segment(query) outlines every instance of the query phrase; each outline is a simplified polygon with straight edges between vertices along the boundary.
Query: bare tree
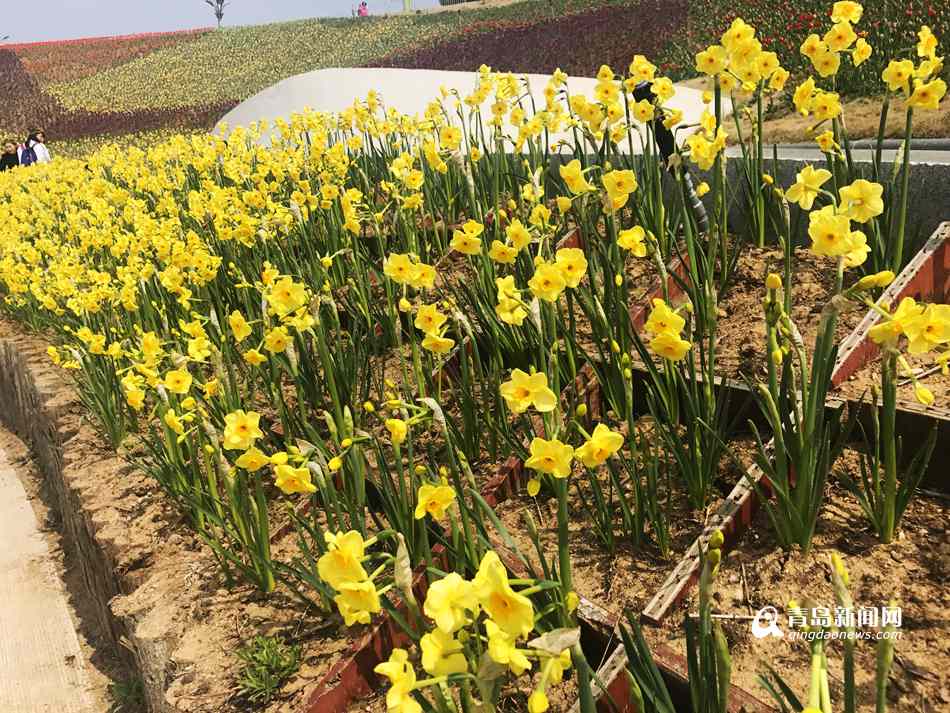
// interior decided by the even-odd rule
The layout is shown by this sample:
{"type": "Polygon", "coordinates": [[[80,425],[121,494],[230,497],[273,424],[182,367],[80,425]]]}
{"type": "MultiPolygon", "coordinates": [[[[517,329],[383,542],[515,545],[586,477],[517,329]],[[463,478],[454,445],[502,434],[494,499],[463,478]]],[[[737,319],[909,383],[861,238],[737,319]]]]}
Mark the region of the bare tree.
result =
{"type": "Polygon", "coordinates": [[[217,23],[219,29],[224,16],[224,8],[231,3],[226,0],[204,0],[213,10],[217,23]]]}

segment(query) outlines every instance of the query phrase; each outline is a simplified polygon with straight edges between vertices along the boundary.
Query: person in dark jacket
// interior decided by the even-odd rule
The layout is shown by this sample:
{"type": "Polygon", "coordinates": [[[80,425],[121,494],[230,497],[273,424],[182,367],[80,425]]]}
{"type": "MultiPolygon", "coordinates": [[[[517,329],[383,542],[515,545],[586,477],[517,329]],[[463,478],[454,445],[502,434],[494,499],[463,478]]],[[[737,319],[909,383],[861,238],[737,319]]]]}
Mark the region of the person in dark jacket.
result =
{"type": "Polygon", "coordinates": [[[20,165],[16,142],[10,140],[6,140],[3,145],[3,151],[1,156],[0,154],[0,171],[5,171],[20,165]]]}

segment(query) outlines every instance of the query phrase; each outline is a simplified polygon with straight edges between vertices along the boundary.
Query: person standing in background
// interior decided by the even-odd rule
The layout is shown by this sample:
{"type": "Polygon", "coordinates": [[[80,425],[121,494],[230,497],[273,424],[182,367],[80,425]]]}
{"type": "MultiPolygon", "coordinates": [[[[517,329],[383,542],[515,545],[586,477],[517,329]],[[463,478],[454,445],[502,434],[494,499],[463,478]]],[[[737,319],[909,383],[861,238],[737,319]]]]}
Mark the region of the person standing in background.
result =
{"type": "Polygon", "coordinates": [[[4,142],[2,155],[0,155],[0,171],[5,171],[16,167],[20,165],[17,145],[15,141],[9,139],[4,142]]]}
{"type": "Polygon", "coordinates": [[[358,17],[368,17],[368,7],[367,2],[364,0],[360,4],[358,10],[358,17]]]}
{"type": "Polygon", "coordinates": [[[27,145],[31,147],[36,157],[35,163],[49,163],[52,159],[50,152],[45,143],[45,132],[41,129],[35,129],[28,138],[27,145]]]}

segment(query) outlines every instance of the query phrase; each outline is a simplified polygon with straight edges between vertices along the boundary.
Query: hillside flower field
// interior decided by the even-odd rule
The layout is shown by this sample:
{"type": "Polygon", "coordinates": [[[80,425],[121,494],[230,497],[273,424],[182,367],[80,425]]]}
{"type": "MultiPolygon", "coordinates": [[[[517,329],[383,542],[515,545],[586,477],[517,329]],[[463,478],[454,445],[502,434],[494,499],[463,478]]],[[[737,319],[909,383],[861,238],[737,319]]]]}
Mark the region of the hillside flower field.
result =
{"type": "MultiPolygon", "coordinates": [[[[845,525],[879,552],[903,553],[917,531],[921,482],[937,432],[908,466],[894,420],[903,381],[924,408],[938,399],[913,364],[950,372],[950,305],[907,297],[893,304],[880,297],[911,260],[907,213],[914,120],[945,102],[940,33],[918,21],[911,43],[876,45],[874,11],[848,0],[814,8],[817,20],[795,29],[794,52],[773,50],[772,19],[752,15],[709,28],[688,61],[706,83],[700,124],[688,126],[667,104],[677,90],[655,57],[636,52],[620,61],[617,35],[591,96],[571,94],[568,74],[552,66],[543,104],[531,105],[519,76],[483,66],[473,73],[472,93],[435,95],[422,116],[399,115],[374,92],[339,114],[305,113],[279,122],[273,147],[256,141],[269,126],[229,127],[218,135],[158,135],[148,148],[105,146],[84,157],[0,173],[0,295],[5,315],[50,337],[49,357],[71,377],[109,447],[130,454],[216,561],[215,589],[253,591],[256,606],[282,596],[297,616],[338,623],[341,640],[356,639],[385,617],[406,636],[375,665],[384,697],[352,710],[467,711],[596,710],[600,662],[582,645],[580,603],[592,595],[579,553],[648,559],[664,572],[737,482],[732,463],[755,463],[763,473],[761,536],[787,561],[830,572],[824,590],[795,591],[789,598],[847,609],[866,594],[862,550],[828,553],[824,523],[832,496],[858,513],[845,525]],[[906,149],[893,172],[853,163],[841,91],[873,61],[875,94],[905,100],[906,149]],[[854,409],[825,408],[842,336],[868,311],[875,314],[874,430],[856,428],[854,409]],[[761,133],[763,104],[781,92],[814,121],[822,158],[784,186],[773,179],[761,133]],[[524,465],[527,508],[515,519],[483,495],[497,465],[514,457],[524,465]],[[738,425],[716,381],[743,377],[752,395],[752,426],[738,425]],[[751,116],[735,179],[725,172],[725,124],[751,116]],[[740,290],[739,265],[756,260],[752,313],[727,313],[722,306],[740,290]],[[726,347],[737,331],[758,337],[751,368],[734,370],[726,347]],[[738,232],[726,220],[733,201],[744,205],[747,224],[738,232]],[[812,266],[822,277],[820,298],[803,277],[812,266]],[[549,133],[573,137],[551,146],[549,133]]],[[[395,18],[377,21],[362,39],[347,39],[345,23],[304,23],[288,47],[284,27],[197,33],[105,70],[66,77],[46,65],[36,96],[53,97],[66,112],[198,112],[316,64],[367,63],[413,33],[421,44],[439,25],[395,18]],[[219,79],[226,66],[237,65],[252,37],[255,57],[219,79]]],[[[732,644],[714,610],[727,559],[722,531],[702,540],[699,589],[684,629],[692,711],[727,712],[735,669],[770,664],[755,694],[795,712],[913,710],[947,683],[947,649],[914,638],[840,642],[818,636],[795,650],[791,665],[732,644]],[[917,696],[889,689],[896,649],[936,669],[917,696]]],[[[620,628],[629,704],[637,710],[675,710],[634,610],[620,628]]],[[[279,686],[260,695],[241,683],[242,696],[209,703],[207,710],[238,710],[250,700],[280,700],[279,686]]],[[[897,607],[911,585],[894,574],[884,605],[897,607]]],[[[810,631],[854,631],[854,624],[827,621],[810,631]]],[[[23,67],[43,64],[35,49],[23,67]]]]}
{"type": "MultiPolygon", "coordinates": [[[[310,20],[269,25],[32,44],[0,45],[0,85],[5,95],[19,98],[0,109],[0,130],[19,136],[39,124],[66,155],[78,156],[107,141],[142,133],[206,131],[235,104],[283,79],[315,69],[352,66],[469,70],[484,63],[502,72],[546,73],[555,65],[575,76],[594,76],[601,64],[621,65],[631,50],[653,57],[661,71],[675,81],[698,76],[692,57],[704,48],[707,36],[722,34],[735,17],[752,18],[765,49],[773,52],[797,81],[810,70],[797,39],[817,30],[828,16],[821,0],[791,0],[781,13],[759,2],[722,3],[718,0],[691,2],[648,0],[567,0],[553,4],[536,0],[527,1],[454,13],[382,16],[358,19],[310,20]]],[[[836,86],[842,96],[876,96],[885,58],[912,45],[922,17],[938,37],[950,31],[948,12],[940,3],[914,0],[909,4],[885,0],[876,4],[857,33],[877,51],[836,86]]],[[[772,103],[791,108],[791,96],[779,92],[772,103]]]]}

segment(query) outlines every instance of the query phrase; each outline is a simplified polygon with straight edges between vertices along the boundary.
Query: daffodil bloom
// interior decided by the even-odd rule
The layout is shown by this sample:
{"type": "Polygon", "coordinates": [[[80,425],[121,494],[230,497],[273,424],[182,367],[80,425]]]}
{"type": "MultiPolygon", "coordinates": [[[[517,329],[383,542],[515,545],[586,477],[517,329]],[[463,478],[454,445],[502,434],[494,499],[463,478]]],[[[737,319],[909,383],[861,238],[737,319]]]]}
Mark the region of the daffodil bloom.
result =
{"type": "Polygon", "coordinates": [[[256,349],[251,349],[243,354],[243,359],[252,366],[259,366],[267,361],[267,358],[256,349]]]}
{"type": "Polygon", "coordinates": [[[523,249],[531,242],[532,237],[529,231],[519,219],[514,219],[505,229],[506,236],[514,248],[519,251],[523,249]]]}
{"type": "Polygon", "coordinates": [[[173,409],[169,409],[165,414],[163,418],[164,423],[173,431],[180,436],[184,435],[184,427],[182,421],[173,409]]]}
{"type": "Polygon", "coordinates": [[[781,92],[784,88],[791,74],[785,69],[779,66],[772,74],[769,83],[769,88],[775,92],[781,92]]]}
{"type": "Polygon", "coordinates": [[[857,37],[850,22],[846,20],[841,20],[833,25],[824,36],[823,40],[828,47],[835,52],[839,52],[848,48],[854,43],[857,37]]]}
{"type": "Polygon", "coordinates": [[[629,195],[637,190],[638,184],[635,174],[632,170],[613,170],[603,175],[602,180],[614,211],[622,207],[627,203],[629,195]]]}
{"type": "Polygon", "coordinates": [[[281,353],[285,351],[290,344],[290,337],[285,328],[280,325],[270,330],[264,337],[264,346],[266,350],[272,353],[281,353]]]}
{"type": "Polygon", "coordinates": [[[255,472],[266,465],[270,464],[270,459],[261,451],[257,448],[252,446],[239,457],[234,463],[238,467],[250,472],[255,472]]]}
{"type": "Polygon", "coordinates": [[[892,313],[889,319],[884,319],[869,329],[869,336],[876,344],[887,347],[895,347],[909,322],[921,316],[925,309],[923,305],[918,305],[912,297],[906,297],[901,300],[896,311],[892,313]]]}
{"type": "Polygon", "coordinates": [[[456,127],[446,126],[439,131],[439,139],[442,147],[449,151],[455,151],[460,146],[463,135],[461,130],[456,127]]]}
{"type": "Polygon", "coordinates": [[[451,486],[443,484],[438,485],[424,484],[419,489],[417,496],[417,504],[414,514],[415,519],[423,519],[427,514],[438,520],[444,518],[446,510],[455,500],[455,490],[451,486]]]}
{"type": "Polygon", "coordinates": [[[125,394],[128,405],[138,412],[143,408],[146,395],[145,392],[137,388],[126,390],[125,394]]]}
{"type": "Polygon", "coordinates": [[[579,160],[575,159],[566,164],[559,166],[559,175],[565,183],[570,191],[575,195],[592,190],[594,189],[587,181],[583,174],[583,171],[579,160]]]}
{"type": "Polygon", "coordinates": [[[414,322],[414,326],[425,334],[430,334],[437,333],[447,320],[447,316],[438,310],[437,306],[433,304],[426,304],[418,309],[414,322]]]}
{"type": "Polygon", "coordinates": [[[529,223],[535,227],[543,229],[550,223],[551,211],[544,204],[538,204],[533,208],[529,218],[529,223]]]}
{"type": "Polygon", "coordinates": [[[839,191],[841,202],[845,215],[857,222],[865,223],[884,212],[884,205],[882,197],[884,187],[877,183],[870,182],[864,179],[857,179],[852,184],[842,187],[839,191]]]}
{"type": "Polygon", "coordinates": [[[242,410],[237,410],[226,415],[223,439],[223,447],[228,450],[240,450],[245,451],[253,445],[255,440],[264,436],[259,427],[260,415],[254,411],[246,412],[242,410]]]}
{"type": "Polygon", "coordinates": [[[653,352],[665,359],[673,361],[678,361],[684,358],[692,346],[691,342],[682,339],[679,335],[674,333],[665,332],[660,333],[653,337],[650,343],[650,347],[653,352]]]}
{"type": "Polygon", "coordinates": [[[501,264],[513,264],[519,252],[516,247],[507,245],[498,240],[494,240],[487,255],[494,261],[501,264]]]}
{"type": "Polygon", "coordinates": [[[867,242],[867,238],[864,232],[860,231],[851,231],[849,238],[850,244],[848,251],[844,255],[843,261],[846,268],[858,267],[864,263],[870,253],[870,247],[867,242]]]}
{"type": "Polygon", "coordinates": [[[584,251],[578,248],[561,248],[556,252],[554,266],[560,271],[566,285],[572,289],[577,287],[586,274],[588,265],[584,251]]]}
{"type": "Polygon", "coordinates": [[[649,61],[645,56],[636,54],[628,68],[629,75],[637,81],[652,81],[655,75],[656,66],[649,61]]]}
{"type": "Polygon", "coordinates": [[[800,47],[800,53],[809,59],[812,60],[821,53],[827,51],[827,46],[817,34],[809,34],[800,47]]]}
{"type": "Polygon", "coordinates": [[[394,445],[401,445],[406,439],[408,432],[408,425],[404,420],[396,418],[391,418],[386,420],[384,425],[389,432],[391,440],[394,445]]]}
{"type": "Polygon", "coordinates": [[[306,466],[295,468],[288,464],[275,466],[275,485],[285,494],[307,494],[316,492],[316,487],[312,482],[310,471],[306,466]]]}
{"type": "Polygon", "coordinates": [[[535,296],[549,302],[556,302],[567,283],[561,270],[552,263],[542,263],[536,267],[534,274],[527,285],[535,296]]]}
{"type": "Polygon", "coordinates": [[[530,457],[524,462],[527,468],[551,475],[556,478],[565,478],[571,475],[574,448],[556,439],[548,440],[538,437],[534,437],[530,445],[530,457]]]}
{"type": "Polygon", "coordinates": [[[422,654],[421,661],[424,670],[434,676],[443,676],[464,673],[468,670],[468,664],[461,644],[450,634],[437,628],[431,632],[423,635],[419,643],[422,654]]]}
{"type": "Polygon", "coordinates": [[[462,230],[456,230],[450,243],[450,247],[456,251],[468,255],[476,255],[480,253],[482,248],[482,243],[480,238],[476,235],[472,235],[462,230]]]}
{"type": "Polygon", "coordinates": [[[815,137],[815,140],[822,152],[827,153],[831,153],[837,151],[840,147],[835,140],[833,131],[828,130],[815,137]]]}
{"type": "Polygon", "coordinates": [[[808,233],[812,240],[812,251],[817,255],[836,257],[844,256],[852,249],[850,221],[847,215],[836,213],[834,206],[826,206],[820,210],[814,211],[809,215],[809,224],[808,233]]]}
{"type": "Polygon", "coordinates": [[[268,300],[275,313],[282,316],[295,311],[307,303],[307,295],[304,284],[294,282],[291,277],[284,277],[273,285],[268,294],[268,300]]]}
{"type": "Polygon", "coordinates": [[[836,23],[845,21],[854,24],[858,23],[862,17],[863,11],[862,5],[851,0],[840,0],[832,6],[831,20],[836,23]]]}
{"type": "Polygon", "coordinates": [[[531,663],[525,654],[525,651],[517,647],[517,637],[508,633],[493,621],[489,619],[485,623],[486,632],[488,636],[488,655],[494,662],[508,667],[512,674],[519,676],[531,669],[531,663]]]}
{"type": "Polygon", "coordinates": [[[675,87],[671,79],[667,77],[658,77],[653,80],[651,84],[651,88],[661,104],[664,103],[670,99],[675,95],[675,87]]]}
{"type": "Polygon", "coordinates": [[[863,38],[858,38],[852,53],[852,60],[855,67],[859,66],[868,59],[869,59],[873,51],[872,46],[863,38]]]}
{"type": "Polygon", "coordinates": [[[803,170],[797,173],[796,182],[785,193],[787,200],[798,204],[802,210],[811,210],[815,199],[820,192],[821,186],[831,178],[831,172],[825,169],[815,169],[810,165],[806,165],[803,170]]]}
{"type": "Polygon", "coordinates": [[[366,580],[368,576],[362,565],[365,554],[365,544],[362,536],[358,531],[352,530],[348,532],[325,533],[324,538],[327,544],[327,550],[317,561],[317,573],[321,580],[325,582],[335,590],[339,591],[341,585],[347,582],[357,582],[366,580]]]}
{"type": "Polygon", "coordinates": [[[903,322],[903,331],[908,339],[908,351],[912,354],[922,354],[934,350],[940,345],[950,342],[950,305],[928,305],[922,313],[903,322]]]}
{"type": "Polygon", "coordinates": [[[170,371],[166,374],[163,380],[163,384],[168,391],[180,395],[188,392],[193,382],[193,378],[187,370],[178,369],[170,371]]]}
{"type": "Polygon", "coordinates": [[[548,387],[547,377],[542,371],[530,375],[517,368],[512,371],[510,380],[501,384],[500,393],[513,413],[519,414],[527,410],[532,405],[540,412],[544,413],[552,411],[557,407],[557,398],[553,391],[548,387]]]}
{"type": "Polygon", "coordinates": [[[666,333],[675,335],[679,335],[685,326],[685,320],[667,305],[665,301],[659,298],[654,298],[652,311],[645,325],[646,330],[654,334],[661,334],[666,333]]]}
{"type": "Polygon", "coordinates": [[[496,278],[497,295],[498,303],[496,307],[496,313],[503,322],[520,327],[528,313],[521,304],[520,291],[516,289],[513,275],[503,278],[496,278]]]}
{"type": "Polygon", "coordinates": [[[423,348],[433,353],[443,355],[449,353],[455,344],[454,340],[436,332],[426,334],[422,341],[423,348]]]}
{"type": "Polygon", "coordinates": [[[613,431],[604,424],[598,424],[588,440],[579,448],[575,452],[576,457],[588,468],[594,468],[604,463],[612,455],[621,449],[625,438],[619,433],[613,431]]]}
{"type": "Polygon", "coordinates": [[[350,581],[342,582],[334,599],[347,627],[356,624],[370,624],[372,615],[381,611],[379,596],[375,584],[369,580],[362,581],[350,581]]]}
{"type": "Polygon", "coordinates": [[[793,95],[793,103],[797,111],[803,116],[808,116],[811,111],[811,107],[816,88],[814,79],[809,77],[797,87],[793,95]]]}
{"type": "Polygon", "coordinates": [[[728,63],[728,53],[721,45],[711,45],[706,49],[696,54],[695,61],[695,67],[698,72],[711,76],[718,74],[725,70],[728,63]]]}
{"type": "Polygon", "coordinates": [[[917,56],[921,58],[928,58],[933,59],[936,55],[936,50],[938,45],[938,41],[929,26],[923,25],[918,33],[918,42],[916,48],[917,56]]]}
{"type": "Polygon", "coordinates": [[[939,102],[947,92],[947,86],[944,80],[938,78],[926,83],[922,82],[916,82],[913,92],[907,102],[908,106],[920,109],[935,110],[939,107],[939,102]]]}
{"type": "Polygon", "coordinates": [[[505,633],[516,638],[525,637],[534,629],[534,609],[530,599],[514,591],[509,584],[507,571],[494,551],[489,550],[483,557],[473,581],[474,590],[479,603],[492,621],[505,633]]]}
{"type": "Polygon", "coordinates": [[[470,612],[474,612],[478,605],[478,601],[473,583],[464,579],[457,573],[453,572],[434,582],[429,587],[423,607],[424,614],[435,622],[436,626],[443,632],[450,634],[462,628],[468,621],[470,612]]]}
{"type": "Polygon", "coordinates": [[[388,277],[398,284],[408,284],[413,278],[416,271],[416,267],[413,263],[408,255],[395,253],[388,255],[384,262],[384,275],[388,277]]]}
{"type": "Polygon", "coordinates": [[[646,236],[646,232],[643,227],[637,225],[619,232],[617,240],[618,244],[622,249],[630,251],[636,257],[644,257],[648,254],[645,242],[646,236]]]}
{"type": "Polygon", "coordinates": [[[421,713],[423,707],[411,696],[416,684],[416,675],[411,663],[408,662],[408,654],[404,649],[396,648],[392,652],[388,661],[377,665],[374,669],[376,673],[386,677],[391,682],[391,687],[386,696],[387,713],[421,713]]]}
{"type": "Polygon", "coordinates": [[[631,113],[636,120],[642,123],[647,123],[653,120],[655,115],[655,109],[653,103],[647,99],[643,99],[637,102],[636,102],[631,105],[631,113]]]}
{"type": "Polygon", "coordinates": [[[841,114],[840,96],[834,92],[830,92],[820,91],[815,94],[811,103],[811,109],[818,121],[824,121],[836,118],[841,114]]]}
{"type": "Polygon", "coordinates": [[[147,332],[142,335],[141,344],[142,355],[146,362],[153,364],[157,362],[163,353],[161,342],[155,332],[147,332]]]}
{"type": "Polygon", "coordinates": [[[914,74],[915,68],[913,62],[909,60],[891,60],[888,65],[882,73],[882,78],[891,92],[903,91],[909,94],[910,88],[909,83],[914,74]]]}

